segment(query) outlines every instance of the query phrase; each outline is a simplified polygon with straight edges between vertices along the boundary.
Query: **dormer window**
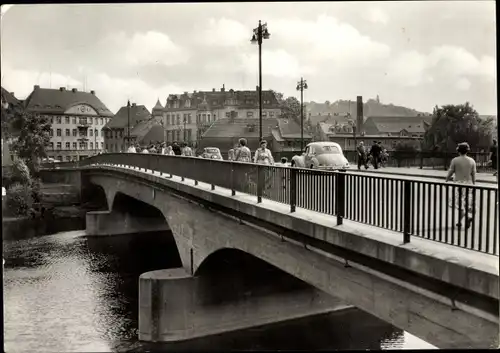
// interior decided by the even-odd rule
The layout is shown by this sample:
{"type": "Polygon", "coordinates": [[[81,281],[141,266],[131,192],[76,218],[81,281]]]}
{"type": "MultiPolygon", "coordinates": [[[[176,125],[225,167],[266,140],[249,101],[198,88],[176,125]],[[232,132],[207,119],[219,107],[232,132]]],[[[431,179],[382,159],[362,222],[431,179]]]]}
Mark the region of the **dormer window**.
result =
{"type": "Polygon", "coordinates": [[[185,105],[183,105],[187,108],[189,108],[191,106],[190,101],[190,99],[188,99],[185,101],[185,105]]]}

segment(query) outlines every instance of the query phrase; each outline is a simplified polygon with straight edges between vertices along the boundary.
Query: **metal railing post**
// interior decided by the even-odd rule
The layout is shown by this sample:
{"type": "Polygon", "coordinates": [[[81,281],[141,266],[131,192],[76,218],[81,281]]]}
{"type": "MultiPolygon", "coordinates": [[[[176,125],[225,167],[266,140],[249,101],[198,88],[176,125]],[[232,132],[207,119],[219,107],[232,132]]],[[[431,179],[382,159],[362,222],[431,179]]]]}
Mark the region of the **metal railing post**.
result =
{"type": "Polygon", "coordinates": [[[230,175],[231,194],[233,196],[235,196],[235,184],[234,167],[234,163],[232,161],[228,163],[230,163],[231,164],[230,175]]]}
{"type": "Polygon", "coordinates": [[[345,178],[346,176],[345,171],[338,171],[333,174],[336,179],[334,192],[335,192],[336,213],[337,215],[337,225],[343,225],[343,219],[345,215],[345,178]]]}
{"type": "Polygon", "coordinates": [[[297,170],[293,167],[289,169],[290,171],[290,184],[289,188],[290,206],[290,212],[294,212],[296,211],[296,207],[297,191],[296,193],[297,187],[296,188],[297,180],[297,170]]]}
{"type": "Polygon", "coordinates": [[[260,203],[262,202],[263,189],[264,179],[263,172],[264,168],[258,165],[256,165],[257,171],[257,202],[260,203]]]}
{"type": "Polygon", "coordinates": [[[405,180],[404,182],[403,199],[404,197],[403,203],[404,201],[403,216],[402,220],[403,222],[403,243],[405,244],[410,242],[411,221],[412,209],[412,180],[405,180]]]}

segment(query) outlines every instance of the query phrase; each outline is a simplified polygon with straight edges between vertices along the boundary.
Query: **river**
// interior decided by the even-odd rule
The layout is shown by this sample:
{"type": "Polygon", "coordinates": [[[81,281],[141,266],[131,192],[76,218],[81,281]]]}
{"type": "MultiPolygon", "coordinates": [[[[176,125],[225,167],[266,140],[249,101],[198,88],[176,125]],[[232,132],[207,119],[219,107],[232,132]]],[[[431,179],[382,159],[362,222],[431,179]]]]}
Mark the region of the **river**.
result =
{"type": "Polygon", "coordinates": [[[157,269],[173,267],[172,244],[157,234],[143,234],[112,237],[86,237],[84,231],[70,231],[55,234],[16,240],[4,240],[4,314],[5,351],[10,352],[88,352],[161,351],[207,349],[258,350],[295,349],[425,349],[434,347],[410,335],[359,310],[337,315],[332,314],[317,316],[286,323],[245,330],[220,336],[195,340],[178,345],[150,344],[139,342],[137,338],[138,316],[138,278],[141,273],[157,269]]]}

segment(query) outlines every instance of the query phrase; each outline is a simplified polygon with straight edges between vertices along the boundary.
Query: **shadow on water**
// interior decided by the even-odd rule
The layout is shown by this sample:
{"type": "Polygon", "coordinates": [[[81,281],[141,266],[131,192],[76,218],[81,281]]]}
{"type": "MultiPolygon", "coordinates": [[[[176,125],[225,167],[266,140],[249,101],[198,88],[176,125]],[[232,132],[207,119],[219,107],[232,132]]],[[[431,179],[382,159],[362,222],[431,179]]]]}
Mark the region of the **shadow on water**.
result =
{"type": "Polygon", "coordinates": [[[5,313],[5,351],[157,351],[219,349],[247,350],[256,349],[378,349],[388,346],[395,348],[403,345],[403,332],[357,309],[256,328],[175,344],[153,344],[137,341],[138,314],[138,281],[140,274],[151,270],[179,267],[181,263],[173,237],[168,232],[101,237],[85,236],[83,231],[62,233],[27,239],[4,241],[4,256],[6,260],[4,292],[5,313]]]}

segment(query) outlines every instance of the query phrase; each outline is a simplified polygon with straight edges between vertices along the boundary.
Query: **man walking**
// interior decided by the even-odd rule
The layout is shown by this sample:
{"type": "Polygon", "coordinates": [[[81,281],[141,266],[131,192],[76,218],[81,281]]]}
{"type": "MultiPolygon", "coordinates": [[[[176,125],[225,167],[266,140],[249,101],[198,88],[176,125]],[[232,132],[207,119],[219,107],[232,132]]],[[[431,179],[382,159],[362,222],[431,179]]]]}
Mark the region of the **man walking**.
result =
{"type": "Polygon", "coordinates": [[[495,139],[493,139],[493,144],[490,148],[490,156],[491,166],[494,171],[493,175],[496,176],[497,174],[497,157],[498,149],[497,140],[495,139]]]}
{"type": "Polygon", "coordinates": [[[357,148],[358,160],[358,170],[360,170],[362,165],[364,165],[365,169],[368,169],[367,159],[365,146],[363,141],[362,141],[358,144],[357,148]]]}
{"type": "Polygon", "coordinates": [[[381,148],[377,141],[373,141],[373,144],[370,151],[370,155],[372,156],[372,163],[374,167],[374,169],[378,169],[378,165],[380,157],[381,148]]]}

